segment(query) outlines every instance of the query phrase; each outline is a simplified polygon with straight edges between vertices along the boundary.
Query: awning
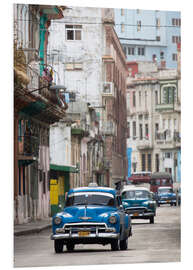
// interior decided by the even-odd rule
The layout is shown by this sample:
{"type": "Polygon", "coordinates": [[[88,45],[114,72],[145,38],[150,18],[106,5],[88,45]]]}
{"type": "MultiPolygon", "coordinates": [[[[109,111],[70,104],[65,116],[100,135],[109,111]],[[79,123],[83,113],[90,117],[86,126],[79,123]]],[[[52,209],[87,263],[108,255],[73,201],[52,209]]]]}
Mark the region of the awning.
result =
{"type": "Polygon", "coordinates": [[[64,166],[60,165],[50,164],[50,170],[61,171],[66,172],[77,173],[78,171],[78,169],[74,166],[64,166]]]}

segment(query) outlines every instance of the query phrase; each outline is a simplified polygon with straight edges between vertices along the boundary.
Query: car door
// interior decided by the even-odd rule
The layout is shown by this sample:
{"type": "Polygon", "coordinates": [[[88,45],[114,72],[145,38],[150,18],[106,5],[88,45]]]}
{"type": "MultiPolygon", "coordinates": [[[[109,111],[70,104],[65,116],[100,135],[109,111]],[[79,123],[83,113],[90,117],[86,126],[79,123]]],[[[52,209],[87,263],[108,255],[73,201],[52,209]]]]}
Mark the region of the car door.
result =
{"type": "Polygon", "coordinates": [[[126,236],[125,235],[126,229],[129,229],[127,228],[126,227],[126,218],[128,218],[128,215],[126,214],[122,205],[121,196],[116,196],[116,202],[118,211],[120,218],[120,225],[121,231],[120,240],[126,239],[125,238],[126,236]]]}

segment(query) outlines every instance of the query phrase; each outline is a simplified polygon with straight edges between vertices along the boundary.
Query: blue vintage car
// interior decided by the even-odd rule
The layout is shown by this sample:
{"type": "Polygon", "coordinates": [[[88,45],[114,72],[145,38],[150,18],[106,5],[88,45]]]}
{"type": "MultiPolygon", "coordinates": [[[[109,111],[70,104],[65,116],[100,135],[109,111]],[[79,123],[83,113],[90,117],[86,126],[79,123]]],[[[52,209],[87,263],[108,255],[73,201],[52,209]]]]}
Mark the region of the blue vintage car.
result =
{"type": "Polygon", "coordinates": [[[111,188],[101,187],[84,187],[72,189],[68,192],[66,203],[64,210],[52,217],[52,232],[51,239],[54,241],[55,253],[61,253],[65,244],[68,251],[72,251],[76,244],[100,244],[105,245],[110,244],[112,250],[126,250],[128,246],[128,237],[132,235],[131,220],[129,216],[125,213],[122,205],[121,204],[121,199],[116,190],[111,188]]]}
{"type": "Polygon", "coordinates": [[[122,200],[125,211],[129,214],[132,219],[149,219],[150,223],[154,223],[154,218],[156,215],[156,201],[155,201],[153,193],[149,191],[149,189],[144,187],[132,186],[125,186],[122,190],[121,192],[122,200]]]}
{"type": "Polygon", "coordinates": [[[159,187],[157,191],[157,205],[160,206],[162,204],[170,204],[171,206],[175,205],[175,207],[177,202],[176,198],[176,194],[172,191],[174,190],[169,186],[164,186],[166,187],[159,187]]]}

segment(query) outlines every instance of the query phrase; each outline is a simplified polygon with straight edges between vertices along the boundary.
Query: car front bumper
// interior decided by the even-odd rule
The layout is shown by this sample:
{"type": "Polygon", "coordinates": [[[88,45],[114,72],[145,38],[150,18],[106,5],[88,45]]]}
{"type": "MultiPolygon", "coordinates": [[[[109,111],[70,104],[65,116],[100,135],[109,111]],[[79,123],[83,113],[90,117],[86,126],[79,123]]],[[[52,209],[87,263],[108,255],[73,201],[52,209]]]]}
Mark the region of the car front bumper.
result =
{"type": "Polygon", "coordinates": [[[162,199],[157,201],[159,202],[157,203],[162,204],[173,204],[171,203],[175,204],[176,203],[176,199],[162,199]]]}
{"type": "Polygon", "coordinates": [[[138,219],[137,218],[141,219],[139,218],[143,219],[147,219],[153,216],[155,216],[155,212],[151,211],[143,210],[139,209],[133,210],[135,209],[130,210],[132,209],[125,209],[126,213],[133,219],[134,218],[138,219]]]}
{"type": "Polygon", "coordinates": [[[62,239],[66,240],[75,239],[91,239],[95,238],[100,239],[98,238],[105,239],[118,239],[120,235],[119,233],[90,233],[87,235],[82,235],[79,233],[72,233],[74,234],[66,233],[58,233],[56,234],[52,234],[50,238],[52,239],[50,240],[62,239]]]}

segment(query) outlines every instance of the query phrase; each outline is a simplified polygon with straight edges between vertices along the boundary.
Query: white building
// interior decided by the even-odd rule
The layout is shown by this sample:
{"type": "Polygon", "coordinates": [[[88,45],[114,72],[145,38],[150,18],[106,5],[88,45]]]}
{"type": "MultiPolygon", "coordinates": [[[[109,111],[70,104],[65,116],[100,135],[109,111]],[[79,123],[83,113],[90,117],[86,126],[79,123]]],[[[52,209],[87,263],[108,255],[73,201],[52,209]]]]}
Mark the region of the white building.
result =
{"type": "Polygon", "coordinates": [[[127,143],[127,147],[132,149],[131,164],[132,162],[132,172],[137,171],[166,171],[171,173],[176,182],[178,179],[178,168],[179,170],[178,154],[180,150],[180,112],[181,112],[179,103],[181,98],[180,87],[178,80],[178,75],[176,70],[169,70],[163,69],[159,70],[154,63],[147,62],[142,63],[138,62],[138,73],[136,73],[135,78],[128,78],[127,107],[128,136],[127,143]]]}

